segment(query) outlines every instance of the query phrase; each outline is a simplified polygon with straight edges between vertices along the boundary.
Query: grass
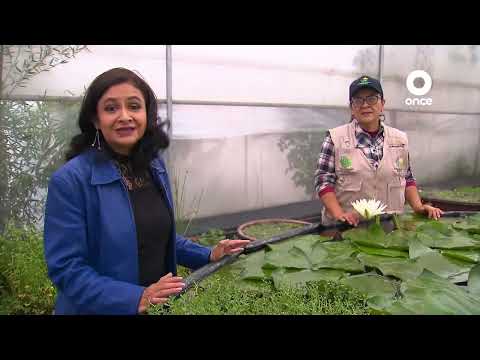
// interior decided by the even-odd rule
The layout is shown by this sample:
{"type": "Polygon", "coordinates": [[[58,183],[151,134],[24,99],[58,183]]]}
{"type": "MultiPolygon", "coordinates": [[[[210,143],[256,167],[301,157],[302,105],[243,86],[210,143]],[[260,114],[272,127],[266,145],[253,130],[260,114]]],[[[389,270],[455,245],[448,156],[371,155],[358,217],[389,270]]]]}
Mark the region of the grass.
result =
{"type": "Polygon", "coordinates": [[[4,233],[0,238],[0,314],[51,314],[53,310],[56,291],[53,285],[47,275],[47,270],[44,258],[42,234],[33,229],[20,229],[8,226],[4,233]]]}
{"type": "Polygon", "coordinates": [[[277,291],[270,282],[256,283],[248,283],[244,281],[239,281],[234,272],[220,270],[180,297],[169,301],[168,305],[152,307],[149,311],[149,315],[316,315],[366,315],[370,313],[365,296],[348,287],[337,283],[320,281],[308,283],[305,287],[295,288],[283,288],[277,291]]]}

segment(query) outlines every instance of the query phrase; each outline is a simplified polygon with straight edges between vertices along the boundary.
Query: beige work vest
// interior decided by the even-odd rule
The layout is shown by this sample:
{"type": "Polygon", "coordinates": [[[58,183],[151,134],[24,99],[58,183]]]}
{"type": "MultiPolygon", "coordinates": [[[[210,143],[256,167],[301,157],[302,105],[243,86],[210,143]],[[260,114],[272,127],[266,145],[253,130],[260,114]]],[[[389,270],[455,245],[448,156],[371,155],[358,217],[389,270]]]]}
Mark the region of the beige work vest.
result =
{"type": "MultiPolygon", "coordinates": [[[[336,196],[342,208],[346,212],[353,211],[352,202],[361,199],[377,199],[387,206],[385,213],[402,213],[404,209],[405,197],[406,173],[408,169],[408,142],[407,135],[403,132],[394,128],[384,125],[384,134],[383,157],[376,170],[370,163],[361,148],[356,148],[357,144],[355,133],[355,121],[348,124],[329,130],[334,144],[335,154],[335,170],[337,177],[335,188],[336,196]]],[[[327,226],[336,222],[324,208],[322,210],[322,223],[327,226]]]]}

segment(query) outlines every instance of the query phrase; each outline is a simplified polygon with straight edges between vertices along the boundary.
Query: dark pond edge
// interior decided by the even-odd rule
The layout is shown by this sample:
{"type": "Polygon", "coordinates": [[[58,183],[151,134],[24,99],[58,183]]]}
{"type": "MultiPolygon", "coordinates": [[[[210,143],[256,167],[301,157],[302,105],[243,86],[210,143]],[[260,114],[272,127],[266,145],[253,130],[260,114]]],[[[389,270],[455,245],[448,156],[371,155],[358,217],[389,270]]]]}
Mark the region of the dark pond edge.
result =
{"type": "Polygon", "coordinates": [[[480,211],[480,203],[464,202],[443,199],[431,197],[422,197],[422,202],[430,204],[443,210],[444,211],[480,211]]]}

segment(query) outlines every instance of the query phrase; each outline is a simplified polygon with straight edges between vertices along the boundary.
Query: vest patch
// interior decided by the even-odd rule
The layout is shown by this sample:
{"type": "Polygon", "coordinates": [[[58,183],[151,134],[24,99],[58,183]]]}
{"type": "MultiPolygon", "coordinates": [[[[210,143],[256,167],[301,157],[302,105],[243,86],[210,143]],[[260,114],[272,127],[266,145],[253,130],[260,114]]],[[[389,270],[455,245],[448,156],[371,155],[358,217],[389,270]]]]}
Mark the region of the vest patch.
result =
{"type": "Polygon", "coordinates": [[[352,169],[352,161],[348,156],[344,155],[342,155],[340,159],[340,164],[343,169],[352,169]]]}

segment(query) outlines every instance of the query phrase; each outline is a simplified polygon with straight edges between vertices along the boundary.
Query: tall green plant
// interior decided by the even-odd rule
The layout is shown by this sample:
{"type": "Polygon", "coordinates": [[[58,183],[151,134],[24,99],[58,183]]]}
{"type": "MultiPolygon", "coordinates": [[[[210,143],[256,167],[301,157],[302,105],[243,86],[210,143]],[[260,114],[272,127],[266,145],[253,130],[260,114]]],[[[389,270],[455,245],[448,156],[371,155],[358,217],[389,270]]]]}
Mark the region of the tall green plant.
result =
{"type": "Polygon", "coordinates": [[[7,188],[4,194],[5,204],[5,218],[19,224],[35,224],[43,217],[43,209],[48,181],[53,171],[63,163],[65,150],[76,126],[75,121],[79,108],[79,103],[55,102],[4,101],[8,105],[3,109],[6,116],[7,129],[6,146],[8,150],[7,169],[5,181],[7,188]]]}
{"type": "Polygon", "coordinates": [[[36,224],[41,217],[47,180],[51,173],[61,162],[68,137],[73,130],[72,124],[78,110],[78,104],[69,103],[59,104],[65,112],[58,111],[58,105],[47,102],[17,101],[11,100],[11,96],[17,87],[24,87],[34,76],[70,61],[81,51],[88,50],[86,46],[48,45],[1,45],[0,60],[1,85],[0,90],[0,174],[0,233],[9,219],[22,224],[36,224]]]}
{"type": "Polygon", "coordinates": [[[313,179],[318,158],[325,135],[325,131],[317,131],[313,132],[308,132],[287,133],[280,138],[277,145],[282,152],[286,152],[289,166],[285,171],[286,174],[291,173],[291,177],[297,187],[304,188],[305,194],[313,196],[314,190],[314,184],[313,179]]]}
{"type": "Polygon", "coordinates": [[[1,45],[2,65],[2,98],[10,96],[17,87],[25,87],[31,78],[43,72],[48,71],[60,65],[68,62],[81,52],[88,49],[86,45],[1,45]]]}
{"type": "Polygon", "coordinates": [[[202,189],[199,195],[194,195],[191,202],[187,204],[187,194],[186,189],[189,172],[187,169],[183,174],[181,170],[174,168],[172,172],[172,182],[175,220],[177,233],[186,235],[193,221],[197,216],[200,209],[200,205],[206,190],[202,189]]]}

